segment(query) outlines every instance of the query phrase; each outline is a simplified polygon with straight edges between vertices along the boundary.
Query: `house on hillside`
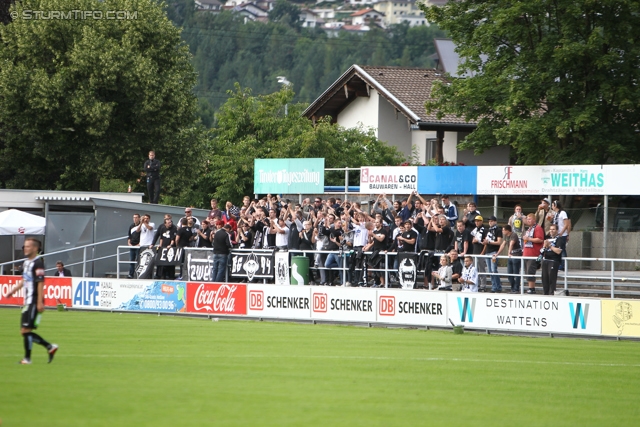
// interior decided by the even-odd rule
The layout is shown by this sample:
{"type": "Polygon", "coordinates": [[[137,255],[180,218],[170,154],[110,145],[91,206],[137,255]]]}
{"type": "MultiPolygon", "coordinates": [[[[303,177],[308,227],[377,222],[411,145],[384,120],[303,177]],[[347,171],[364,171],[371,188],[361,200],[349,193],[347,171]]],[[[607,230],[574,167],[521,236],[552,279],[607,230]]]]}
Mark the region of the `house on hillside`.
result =
{"type": "Polygon", "coordinates": [[[310,9],[301,9],[300,13],[299,18],[302,23],[302,27],[307,28],[311,28],[320,27],[324,24],[324,20],[318,16],[319,15],[310,9]]]}
{"type": "Polygon", "coordinates": [[[243,16],[244,16],[245,22],[249,21],[253,21],[268,22],[268,11],[261,8],[254,3],[245,2],[229,8],[231,6],[224,6],[224,9],[228,9],[243,16]]]}
{"type": "Polygon", "coordinates": [[[371,8],[366,8],[353,13],[349,16],[352,18],[352,26],[368,26],[377,25],[383,28],[385,28],[384,20],[385,14],[371,8]]]}
{"type": "Polygon", "coordinates": [[[222,9],[222,3],[218,0],[195,0],[195,4],[197,11],[202,12],[206,12],[219,13],[222,9]]]}
{"type": "Polygon", "coordinates": [[[406,22],[413,26],[422,21],[426,24],[418,24],[421,25],[427,25],[424,14],[417,5],[415,0],[386,0],[375,3],[372,8],[384,14],[383,20],[386,26],[406,22]]]}
{"type": "Polygon", "coordinates": [[[413,147],[417,150],[418,160],[422,164],[432,159],[442,158],[442,160],[470,165],[490,165],[509,164],[510,152],[508,147],[495,147],[476,157],[471,150],[458,150],[458,144],[477,126],[473,123],[467,123],[461,117],[447,116],[437,120],[435,113],[427,114],[424,104],[430,97],[434,82],[446,80],[439,70],[413,68],[365,66],[353,65],[316,99],[303,113],[308,118],[314,121],[330,115],[332,122],[347,128],[362,127],[374,129],[376,137],[396,147],[407,156],[411,156],[413,147]]]}

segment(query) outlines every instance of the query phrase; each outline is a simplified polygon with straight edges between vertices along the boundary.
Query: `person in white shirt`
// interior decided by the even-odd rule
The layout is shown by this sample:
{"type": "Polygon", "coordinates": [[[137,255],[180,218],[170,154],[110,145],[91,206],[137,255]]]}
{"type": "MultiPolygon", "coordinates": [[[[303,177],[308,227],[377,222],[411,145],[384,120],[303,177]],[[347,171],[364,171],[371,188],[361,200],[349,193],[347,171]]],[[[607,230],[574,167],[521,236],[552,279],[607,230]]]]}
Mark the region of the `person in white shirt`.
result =
{"type": "Polygon", "coordinates": [[[275,230],[275,246],[281,249],[285,250],[288,248],[289,228],[286,224],[283,218],[273,219],[271,224],[272,230],[275,230]]]}
{"type": "Polygon", "coordinates": [[[150,222],[150,215],[145,213],[142,217],[139,227],[140,237],[140,247],[148,247],[153,244],[153,239],[156,231],[154,223],[150,222]]]}
{"type": "Polygon", "coordinates": [[[466,256],[464,260],[465,267],[464,267],[459,281],[462,285],[462,292],[478,292],[478,274],[476,269],[473,263],[473,258],[470,256],[466,256]]]}

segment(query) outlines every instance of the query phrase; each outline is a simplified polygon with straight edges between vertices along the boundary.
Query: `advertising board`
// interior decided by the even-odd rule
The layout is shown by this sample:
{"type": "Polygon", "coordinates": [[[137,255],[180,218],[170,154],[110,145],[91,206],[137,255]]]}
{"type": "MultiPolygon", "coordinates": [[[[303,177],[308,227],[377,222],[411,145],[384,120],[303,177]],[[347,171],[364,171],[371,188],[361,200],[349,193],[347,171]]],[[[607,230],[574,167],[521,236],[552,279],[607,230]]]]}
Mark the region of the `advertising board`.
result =
{"type": "Polygon", "coordinates": [[[414,166],[390,167],[370,167],[361,167],[360,182],[360,193],[371,194],[379,194],[383,193],[390,194],[410,194],[414,191],[418,191],[418,168],[414,166]]]}
{"type": "Polygon", "coordinates": [[[214,283],[207,283],[187,282],[187,303],[186,310],[188,313],[205,314],[233,315],[235,316],[247,314],[247,284],[242,284],[230,283],[226,284],[214,283]]]}
{"type": "Polygon", "coordinates": [[[505,194],[509,195],[524,194],[538,195],[543,194],[541,182],[541,168],[538,166],[477,166],[477,194],[485,194],[496,195],[505,194]]]}
{"type": "MultiPolygon", "coordinates": [[[[333,287],[314,287],[311,287],[311,315],[313,319],[322,320],[374,322],[377,320],[377,293],[375,289],[364,289],[333,287]]],[[[297,287],[289,287],[294,289],[297,287]]]]}
{"type": "MultiPolygon", "coordinates": [[[[59,303],[70,307],[72,303],[71,299],[72,293],[72,279],[69,277],[45,277],[44,285],[43,289],[44,293],[44,302],[46,307],[54,307],[59,303]]],[[[24,305],[24,289],[21,289],[8,298],[7,295],[22,277],[13,275],[0,276],[0,305],[24,305]]]]}
{"type": "Polygon", "coordinates": [[[424,326],[445,326],[449,325],[447,318],[447,296],[445,292],[405,291],[386,289],[378,290],[378,322],[385,323],[424,326]]]}
{"type": "Polygon", "coordinates": [[[303,193],[311,194],[324,192],[324,158],[301,158],[297,159],[254,159],[254,194],[303,193]]]}
{"type": "Polygon", "coordinates": [[[307,286],[290,286],[286,287],[270,285],[254,284],[248,284],[248,315],[256,317],[292,319],[311,319],[311,287],[307,286]]]}
{"type": "Polygon", "coordinates": [[[640,301],[634,300],[602,300],[602,334],[607,335],[631,337],[640,337],[640,301]]]}
{"type": "Polygon", "coordinates": [[[476,190],[477,170],[477,166],[420,166],[418,169],[418,192],[421,194],[449,194],[453,195],[458,194],[475,194],[476,190]]]}
{"type": "Polygon", "coordinates": [[[639,165],[546,165],[542,166],[477,166],[477,194],[506,195],[528,194],[535,195],[569,195],[573,194],[588,195],[640,195],[640,181],[628,178],[639,175],[640,169],[639,165]]]}
{"type": "Polygon", "coordinates": [[[461,324],[472,328],[537,332],[579,334],[597,335],[601,333],[601,305],[599,300],[583,298],[561,298],[549,296],[487,295],[480,293],[472,293],[454,292],[447,295],[448,315],[455,324],[461,324]]]}
{"type": "Polygon", "coordinates": [[[184,312],[186,304],[186,283],[175,281],[130,280],[89,279],[73,278],[73,295],[72,306],[76,308],[103,310],[147,311],[160,312],[184,312]]]}

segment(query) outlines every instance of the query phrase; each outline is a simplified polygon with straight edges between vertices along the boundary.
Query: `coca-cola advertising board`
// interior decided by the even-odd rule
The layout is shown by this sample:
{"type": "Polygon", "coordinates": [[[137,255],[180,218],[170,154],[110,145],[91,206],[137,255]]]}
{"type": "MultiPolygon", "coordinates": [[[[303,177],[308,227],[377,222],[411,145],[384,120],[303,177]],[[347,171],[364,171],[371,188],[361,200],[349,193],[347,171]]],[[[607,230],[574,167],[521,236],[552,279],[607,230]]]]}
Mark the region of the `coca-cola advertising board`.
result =
{"type": "Polygon", "coordinates": [[[201,283],[187,282],[187,313],[229,315],[237,316],[247,314],[247,285],[231,283],[227,284],[211,283],[201,283]]]}
{"type": "MultiPolygon", "coordinates": [[[[68,277],[45,277],[44,286],[44,298],[45,306],[54,307],[59,303],[64,304],[69,308],[72,303],[71,299],[72,293],[72,279],[68,277]]],[[[21,276],[0,276],[0,305],[24,305],[24,289],[21,289],[8,298],[7,295],[17,284],[22,278],[21,276]]]]}
{"type": "Polygon", "coordinates": [[[307,286],[290,286],[284,287],[272,285],[256,284],[248,284],[248,315],[254,317],[262,317],[286,319],[311,319],[311,304],[310,291],[311,287],[307,286]]]}

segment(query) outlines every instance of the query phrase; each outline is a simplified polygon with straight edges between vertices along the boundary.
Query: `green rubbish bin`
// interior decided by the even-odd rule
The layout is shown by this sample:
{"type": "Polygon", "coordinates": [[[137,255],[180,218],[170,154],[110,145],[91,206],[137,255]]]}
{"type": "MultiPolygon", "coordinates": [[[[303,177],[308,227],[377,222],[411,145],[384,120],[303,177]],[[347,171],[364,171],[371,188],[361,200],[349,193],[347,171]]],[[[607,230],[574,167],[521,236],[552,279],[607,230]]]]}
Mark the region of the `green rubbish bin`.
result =
{"type": "Polygon", "coordinates": [[[309,259],[305,256],[293,256],[292,259],[291,269],[290,280],[291,285],[309,285],[309,259]]]}

